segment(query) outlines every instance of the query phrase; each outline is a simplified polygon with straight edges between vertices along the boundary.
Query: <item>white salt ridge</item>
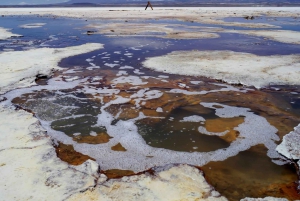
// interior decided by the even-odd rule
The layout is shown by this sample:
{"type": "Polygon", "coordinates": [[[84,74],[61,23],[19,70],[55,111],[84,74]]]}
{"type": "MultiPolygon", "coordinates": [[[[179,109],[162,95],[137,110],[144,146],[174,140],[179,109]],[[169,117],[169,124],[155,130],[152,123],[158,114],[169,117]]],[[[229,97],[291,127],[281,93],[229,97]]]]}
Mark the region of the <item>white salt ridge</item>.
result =
{"type": "Polygon", "coordinates": [[[176,74],[199,76],[204,76],[220,80],[222,80],[231,84],[241,84],[260,88],[272,84],[289,85],[300,84],[300,59],[300,55],[285,55],[259,56],[248,53],[228,51],[176,51],[163,56],[149,58],[143,63],[145,67],[161,72],[176,74]]]}
{"type": "Polygon", "coordinates": [[[278,145],[276,149],[277,151],[278,152],[287,158],[296,161],[294,162],[298,161],[298,167],[300,167],[300,128],[300,124],[294,128],[294,131],[292,131],[288,134],[283,137],[283,140],[280,145],[278,145]]]}
{"type": "Polygon", "coordinates": [[[217,84],[215,83],[214,85],[220,86],[224,88],[214,90],[206,91],[189,91],[181,89],[172,89],[168,92],[166,93],[181,93],[187,95],[202,95],[210,93],[220,92],[225,91],[235,91],[243,93],[245,93],[251,89],[244,89],[242,90],[234,87],[230,85],[224,84],[217,84]]]}
{"type": "Polygon", "coordinates": [[[0,27],[0,40],[4,40],[8,39],[12,37],[20,37],[23,35],[15,34],[11,33],[10,30],[11,29],[7,29],[0,27]]]}
{"type": "Polygon", "coordinates": [[[204,122],[205,120],[202,116],[194,115],[191,116],[182,118],[184,119],[182,120],[179,121],[181,122],[204,122]]]}
{"type": "Polygon", "coordinates": [[[133,72],[136,74],[141,75],[146,73],[139,72],[141,71],[139,69],[135,69],[133,72]]]}
{"type": "Polygon", "coordinates": [[[191,84],[197,85],[204,82],[200,81],[190,81],[191,84]]]}
{"type": "Polygon", "coordinates": [[[1,72],[0,77],[1,81],[0,86],[0,94],[16,88],[22,87],[26,87],[30,86],[35,85],[35,79],[37,74],[46,75],[51,74],[51,69],[62,69],[57,66],[59,61],[64,58],[76,55],[103,48],[102,44],[91,43],[78,46],[63,48],[43,48],[24,51],[4,52],[0,53],[1,67],[1,72]],[[18,58],[17,60],[14,58],[18,58]],[[20,60],[22,63],[21,65],[20,60]]]}
{"type": "Polygon", "coordinates": [[[246,197],[246,198],[239,200],[242,201],[288,201],[288,199],[284,198],[278,198],[272,197],[268,196],[270,197],[260,198],[250,198],[246,197]]]}
{"type": "Polygon", "coordinates": [[[165,78],[165,79],[169,78],[169,76],[161,75],[157,76],[160,78],[165,78]]]}
{"type": "Polygon", "coordinates": [[[115,75],[118,76],[127,75],[129,74],[125,71],[120,71],[115,75]]]}
{"type": "Polygon", "coordinates": [[[159,106],[156,110],[156,112],[160,112],[159,113],[163,112],[163,109],[160,107],[159,106]]]}
{"type": "Polygon", "coordinates": [[[223,132],[211,132],[207,131],[207,129],[205,127],[201,126],[199,126],[198,129],[199,132],[203,134],[214,136],[222,136],[226,135],[229,131],[227,130],[223,132]]]}
{"type": "Polygon", "coordinates": [[[140,77],[134,76],[123,76],[116,78],[111,81],[112,83],[117,84],[121,84],[128,83],[132,85],[144,85],[148,83],[149,82],[143,82],[142,79],[138,78],[140,77]]]}
{"type": "Polygon", "coordinates": [[[32,23],[28,24],[20,25],[21,28],[29,29],[36,28],[40,28],[44,26],[45,25],[47,24],[45,23],[32,23]]]}

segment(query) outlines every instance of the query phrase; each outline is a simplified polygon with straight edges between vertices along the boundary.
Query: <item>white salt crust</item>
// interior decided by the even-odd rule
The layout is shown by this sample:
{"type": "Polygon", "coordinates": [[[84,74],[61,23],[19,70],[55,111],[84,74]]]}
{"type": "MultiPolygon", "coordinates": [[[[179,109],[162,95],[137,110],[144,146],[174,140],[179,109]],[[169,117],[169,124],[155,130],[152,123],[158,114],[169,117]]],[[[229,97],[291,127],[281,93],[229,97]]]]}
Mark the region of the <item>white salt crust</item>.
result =
{"type": "Polygon", "coordinates": [[[23,35],[14,34],[10,32],[10,29],[7,29],[0,27],[0,40],[4,40],[8,39],[12,37],[20,37],[23,35]]]}
{"type": "Polygon", "coordinates": [[[288,201],[288,199],[282,198],[269,197],[261,198],[247,198],[249,197],[239,200],[241,201],[288,201]]]}
{"type": "Polygon", "coordinates": [[[263,56],[258,56],[253,54],[247,53],[228,51],[176,51],[163,56],[149,58],[143,63],[145,67],[161,72],[173,74],[177,74],[199,76],[204,76],[225,81],[232,84],[242,84],[259,88],[272,84],[292,85],[296,84],[300,84],[300,55],[285,55],[263,56]]]}
{"type": "Polygon", "coordinates": [[[0,78],[1,79],[0,86],[0,95],[10,90],[21,87],[26,87],[31,86],[35,84],[34,80],[38,74],[43,75],[47,75],[51,74],[51,69],[61,69],[57,66],[59,61],[64,58],[84,53],[103,48],[102,44],[93,43],[89,43],[84,45],[62,48],[45,48],[35,49],[24,51],[4,52],[0,53],[1,67],[0,66],[1,71],[0,78]]]}
{"type": "MultiPolygon", "coordinates": [[[[229,147],[209,152],[195,152],[191,153],[185,152],[180,152],[148,146],[139,133],[135,124],[136,120],[148,118],[141,113],[138,118],[125,121],[120,120],[112,126],[111,123],[115,118],[104,109],[113,104],[125,104],[132,100],[131,98],[123,98],[115,95],[116,99],[104,105],[100,110],[101,112],[98,116],[98,123],[94,126],[102,126],[106,128],[108,133],[112,138],[108,143],[96,145],[80,144],[74,142],[72,138],[68,137],[64,133],[52,130],[50,126],[51,122],[42,121],[42,124],[54,138],[67,144],[73,144],[75,150],[88,155],[96,159],[103,169],[129,169],[138,172],[156,166],[160,166],[171,163],[184,163],[197,165],[201,166],[211,161],[221,161],[238,154],[238,153],[258,144],[264,144],[268,150],[268,156],[272,158],[281,158],[275,150],[276,144],[274,143],[280,139],[276,134],[277,130],[267,122],[265,118],[255,115],[246,108],[241,108],[228,106],[216,103],[200,103],[206,107],[211,108],[216,110],[216,115],[222,118],[229,118],[241,116],[245,116],[245,122],[234,129],[240,132],[240,134],[236,141],[232,142],[229,147]],[[111,150],[110,147],[120,142],[127,151],[121,153],[111,150]],[[215,108],[221,106],[224,108],[215,108]]],[[[136,94],[135,97],[140,97],[141,95],[136,94]]]]}
{"type": "Polygon", "coordinates": [[[93,187],[98,176],[99,165],[95,162],[90,160],[79,166],[75,166],[69,165],[57,158],[55,150],[49,137],[41,127],[36,118],[31,114],[21,110],[17,112],[13,109],[0,106],[0,115],[1,121],[0,128],[1,132],[0,139],[0,172],[1,176],[0,185],[0,200],[64,200],[73,194],[81,192],[93,187]],[[16,185],[18,188],[17,192],[15,189],[16,185]]]}

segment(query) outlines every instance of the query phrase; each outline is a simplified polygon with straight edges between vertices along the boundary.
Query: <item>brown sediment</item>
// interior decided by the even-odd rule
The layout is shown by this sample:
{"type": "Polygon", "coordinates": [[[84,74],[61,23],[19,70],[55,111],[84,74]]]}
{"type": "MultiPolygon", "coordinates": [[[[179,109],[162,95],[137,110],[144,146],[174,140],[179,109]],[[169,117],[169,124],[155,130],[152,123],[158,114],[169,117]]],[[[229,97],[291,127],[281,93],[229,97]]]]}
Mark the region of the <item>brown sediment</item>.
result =
{"type": "Polygon", "coordinates": [[[266,155],[267,149],[262,145],[256,145],[248,150],[241,152],[237,155],[227,159],[225,161],[211,162],[202,167],[202,169],[205,173],[206,180],[219,192],[231,201],[239,200],[246,197],[265,197],[269,196],[286,198],[290,200],[295,200],[300,198],[297,194],[297,185],[293,184],[298,178],[292,165],[287,165],[279,166],[273,163],[270,158],[266,155]]]}
{"type": "Polygon", "coordinates": [[[124,148],[121,143],[119,143],[111,147],[112,150],[117,151],[126,151],[128,150],[124,148]]]}
{"type": "Polygon", "coordinates": [[[95,160],[95,159],[90,157],[90,156],[85,155],[74,150],[74,149],[73,145],[66,145],[60,142],[58,142],[58,146],[55,146],[57,156],[63,161],[64,161],[72,165],[79,165],[83,163],[89,159],[96,161],[95,160]]]}
{"type": "Polygon", "coordinates": [[[236,117],[234,118],[223,118],[211,119],[207,119],[205,122],[205,126],[207,130],[207,131],[212,132],[216,132],[216,133],[220,132],[229,131],[226,135],[219,137],[221,138],[228,142],[230,142],[235,141],[239,134],[239,132],[233,129],[243,122],[244,122],[244,117],[236,117]]]}
{"type": "Polygon", "coordinates": [[[202,101],[207,102],[215,102],[217,98],[219,103],[223,103],[227,105],[234,106],[249,108],[254,112],[267,119],[269,123],[278,129],[277,135],[281,138],[286,134],[293,130],[294,127],[298,125],[300,118],[290,112],[285,110],[288,106],[285,100],[280,100],[277,96],[276,98],[271,94],[261,91],[256,90],[254,91],[250,91],[246,93],[231,92],[226,92],[212,93],[201,96],[202,101]]]}
{"type": "Polygon", "coordinates": [[[109,170],[101,171],[101,173],[106,175],[109,179],[120,178],[125,176],[129,176],[137,174],[133,172],[134,171],[128,170],[115,169],[111,169],[109,170]]]}
{"type": "Polygon", "coordinates": [[[96,144],[101,144],[109,142],[109,141],[112,137],[107,134],[108,133],[102,132],[101,133],[97,133],[97,136],[86,135],[82,136],[83,135],[74,136],[73,139],[75,141],[78,143],[96,144]]]}

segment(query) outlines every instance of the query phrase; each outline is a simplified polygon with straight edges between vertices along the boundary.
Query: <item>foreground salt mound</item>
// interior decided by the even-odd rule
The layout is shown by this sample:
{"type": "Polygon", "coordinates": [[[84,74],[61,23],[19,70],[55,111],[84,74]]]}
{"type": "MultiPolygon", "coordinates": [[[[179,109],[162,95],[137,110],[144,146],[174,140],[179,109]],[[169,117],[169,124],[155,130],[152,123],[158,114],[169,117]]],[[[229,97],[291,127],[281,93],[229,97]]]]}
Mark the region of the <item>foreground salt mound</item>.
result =
{"type": "Polygon", "coordinates": [[[82,45],[77,46],[62,48],[46,48],[34,49],[25,51],[21,51],[5,52],[0,53],[1,66],[0,68],[1,72],[0,77],[0,95],[10,90],[21,87],[27,87],[33,85],[35,79],[37,75],[47,75],[51,74],[51,70],[55,69],[59,69],[58,63],[61,59],[72,56],[85,53],[99,49],[103,48],[103,44],[93,43],[90,43],[82,45]]]}
{"type": "Polygon", "coordinates": [[[152,176],[148,173],[119,179],[107,180],[106,176],[99,174],[99,166],[96,162],[89,160],[78,166],[72,166],[60,160],[57,156],[51,140],[42,129],[38,121],[33,115],[22,110],[16,111],[11,108],[5,108],[0,105],[0,117],[2,121],[0,125],[0,173],[1,177],[0,184],[0,200],[69,200],[110,200],[228,200],[223,197],[208,184],[200,171],[193,167],[186,165],[175,166],[171,165],[163,168],[155,168],[152,176]]]}
{"type": "Polygon", "coordinates": [[[95,189],[87,191],[81,194],[74,194],[69,200],[108,200],[136,201],[147,200],[167,201],[184,200],[202,200],[219,201],[228,200],[222,196],[209,185],[205,180],[202,173],[196,168],[186,165],[181,165],[177,166],[167,166],[164,168],[154,168],[154,174],[147,173],[139,175],[120,178],[122,179],[113,179],[99,184],[95,189]]]}
{"type": "Polygon", "coordinates": [[[7,29],[0,27],[0,40],[4,40],[8,39],[12,37],[20,37],[23,35],[14,34],[9,31],[9,29],[7,29]]]}
{"type": "Polygon", "coordinates": [[[258,56],[253,54],[247,53],[228,51],[175,51],[163,56],[149,58],[143,63],[145,67],[158,71],[167,73],[197,76],[205,76],[210,78],[223,80],[229,83],[236,84],[240,83],[245,85],[254,86],[257,88],[261,88],[270,84],[282,84],[287,85],[300,84],[300,55],[284,55],[262,56],[258,56]]]}
{"type": "Polygon", "coordinates": [[[297,162],[298,166],[298,169],[300,166],[300,124],[293,129],[295,130],[291,132],[283,137],[283,140],[281,144],[277,146],[276,150],[281,154],[287,158],[297,162]]]}
{"type": "Polygon", "coordinates": [[[57,158],[56,153],[51,140],[45,133],[39,124],[37,119],[31,114],[21,110],[18,111],[0,106],[0,117],[1,121],[0,128],[1,132],[0,137],[0,173],[1,177],[0,184],[0,200],[63,200],[75,193],[80,192],[95,186],[95,181],[98,177],[98,171],[99,167],[96,162],[89,160],[79,166],[71,166],[57,158]]]}

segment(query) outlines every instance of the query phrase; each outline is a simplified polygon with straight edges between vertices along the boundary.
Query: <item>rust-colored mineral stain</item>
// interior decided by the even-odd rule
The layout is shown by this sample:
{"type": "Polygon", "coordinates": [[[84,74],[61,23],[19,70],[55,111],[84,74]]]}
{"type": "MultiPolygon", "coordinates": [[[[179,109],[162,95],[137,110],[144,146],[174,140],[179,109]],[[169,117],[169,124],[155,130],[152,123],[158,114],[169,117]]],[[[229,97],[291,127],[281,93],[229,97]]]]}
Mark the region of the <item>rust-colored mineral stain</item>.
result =
{"type": "Polygon", "coordinates": [[[128,150],[124,148],[121,143],[120,143],[116,144],[116,145],[111,147],[112,150],[117,151],[126,151],[128,150]]]}
{"type": "Polygon", "coordinates": [[[103,132],[102,133],[98,133],[97,136],[93,136],[89,135],[85,136],[78,135],[80,136],[75,136],[74,135],[73,140],[79,143],[96,144],[101,144],[109,142],[109,140],[113,137],[110,137],[107,133],[103,132]]]}
{"type": "Polygon", "coordinates": [[[59,141],[58,146],[54,147],[56,148],[56,153],[58,157],[59,158],[63,161],[64,161],[72,165],[80,165],[89,159],[96,161],[95,160],[95,159],[83,154],[76,151],[74,149],[73,145],[66,145],[62,143],[61,144],[59,141]]]}
{"type": "Polygon", "coordinates": [[[207,119],[205,123],[205,128],[206,126],[207,131],[212,132],[223,132],[227,130],[230,131],[225,135],[219,137],[221,138],[228,142],[230,142],[235,141],[239,134],[239,132],[235,130],[232,130],[240,124],[244,122],[244,117],[235,117],[233,118],[223,118],[211,119],[207,119]]]}
{"type": "Polygon", "coordinates": [[[105,174],[109,179],[118,178],[122,178],[120,177],[135,175],[135,173],[133,171],[129,170],[114,169],[110,169],[110,170],[101,171],[101,173],[105,174]]]}

